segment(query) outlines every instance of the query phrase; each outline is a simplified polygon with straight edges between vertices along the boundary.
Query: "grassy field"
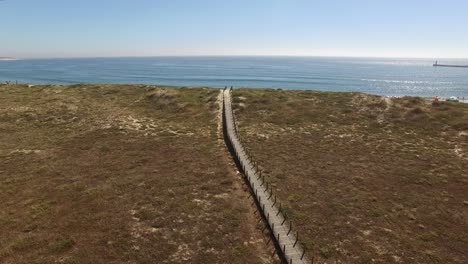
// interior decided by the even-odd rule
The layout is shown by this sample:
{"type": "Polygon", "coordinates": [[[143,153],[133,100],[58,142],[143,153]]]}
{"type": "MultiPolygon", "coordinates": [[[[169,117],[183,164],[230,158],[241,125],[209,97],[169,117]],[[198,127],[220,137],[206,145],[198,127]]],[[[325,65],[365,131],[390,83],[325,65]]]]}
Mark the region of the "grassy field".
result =
{"type": "Polygon", "coordinates": [[[218,89],[176,89],[137,85],[11,86],[2,85],[0,92],[0,263],[275,263],[263,236],[257,228],[252,208],[240,185],[240,180],[218,133],[218,89]]]}
{"type": "Polygon", "coordinates": [[[240,135],[244,144],[250,151],[285,206],[283,211],[300,232],[301,238],[316,262],[339,263],[468,263],[468,104],[444,103],[435,104],[420,98],[399,98],[391,99],[356,93],[328,93],[308,91],[291,91],[239,89],[233,91],[236,117],[240,135]]]}

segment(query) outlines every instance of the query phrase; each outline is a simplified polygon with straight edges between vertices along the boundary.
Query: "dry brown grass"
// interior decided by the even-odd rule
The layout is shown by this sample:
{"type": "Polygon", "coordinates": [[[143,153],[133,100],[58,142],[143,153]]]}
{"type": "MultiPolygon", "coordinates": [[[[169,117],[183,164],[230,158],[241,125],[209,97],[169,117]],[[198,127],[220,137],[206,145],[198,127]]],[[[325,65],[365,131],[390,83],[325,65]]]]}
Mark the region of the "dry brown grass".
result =
{"type": "Polygon", "coordinates": [[[269,263],[273,262],[261,234],[256,228],[251,207],[240,187],[240,181],[217,134],[217,89],[177,89],[122,85],[76,85],[67,87],[59,86],[0,86],[0,263],[269,263]]]}
{"type": "Polygon", "coordinates": [[[468,263],[468,105],[449,103],[432,104],[428,101],[418,98],[387,99],[376,96],[354,93],[327,93],[307,91],[283,91],[240,89],[234,91],[235,112],[241,137],[268,178],[276,186],[275,191],[286,206],[285,213],[296,225],[301,234],[302,239],[317,262],[367,263],[468,263]]]}

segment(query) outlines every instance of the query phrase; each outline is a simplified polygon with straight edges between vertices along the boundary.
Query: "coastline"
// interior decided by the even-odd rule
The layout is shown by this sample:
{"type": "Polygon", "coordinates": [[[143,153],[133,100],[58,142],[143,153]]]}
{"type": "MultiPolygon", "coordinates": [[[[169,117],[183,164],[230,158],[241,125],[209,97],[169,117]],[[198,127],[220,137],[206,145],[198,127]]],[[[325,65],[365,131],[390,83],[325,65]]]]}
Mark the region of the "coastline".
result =
{"type": "MultiPolygon", "coordinates": [[[[220,86],[206,86],[202,85],[198,86],[187,86],[164,84],[152,84],[130,83],[71,83],[67,84],[63,83],[35,83],[23,82],[19,81],[15,84],[12,80],[10,84],[4,83],[6,82],[0,80],[0,86],[7,85],[27,85],[28,87],[39,86],[74,86],[101,85],[105,86],[122,85],[144,85],[150,87],[157,87],[184,88],[199,88],[220,89],[224,88],[220,86]]],[[[413,97],[417,97],[422,98],[428,101],[432,101],[434,96],[418,95],[413,94],[401,95],[394,95],[374,93],[363,91],[355,91],[351,90],[347,91],[333,91],[329,90],[309,89],[285,89],[281,88],[261,87],[242,87],[236,87],[237,89],[242,88],[257,90],[267,90],[290,91],[313,91],[318,92],[341,93],[359,93],[378,96],[385,98],[394,98],[413,97]]],[[[468,104],[468,94],[465,96],[456,96],[459,103],[463,103],[468,104]]],[[[442,96],[436,95],[441,102],[450,101],[449,96],[442,96]]]]}
{"type": "MultiPolygon", "coordinates": [[[[226,86],[264,88],[291,90],[357,91],[375,94],[393,96],[410,95],[414,96],[467,97],[468,78],[465,70],[442,68],[435,70],[430,60],[380,60],[359,58],[355,59],[336,58],[332,59],[308,58],[289,58],[265,57],[259,58],[235,57],[158,57],[154,58],[100,58],[90,59],[86,58],[74,59],[27,59],[21,58],[16,61],[6,61],[0,64],[0,80],[17,80],[22,83],[44,84],[53,83],[62,84],[85,83],[134,83],[182,86],[197,86],[220,87],[226,86]]],[[[468,64],[468,61],[447,61],[447,63],[468,64]]]]}

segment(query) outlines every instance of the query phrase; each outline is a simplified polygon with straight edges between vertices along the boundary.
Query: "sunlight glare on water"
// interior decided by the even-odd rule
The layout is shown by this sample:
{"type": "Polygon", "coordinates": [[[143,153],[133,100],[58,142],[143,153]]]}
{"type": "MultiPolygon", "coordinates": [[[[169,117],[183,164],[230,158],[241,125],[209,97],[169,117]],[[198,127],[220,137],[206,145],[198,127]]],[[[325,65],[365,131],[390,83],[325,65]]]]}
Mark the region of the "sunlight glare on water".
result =
{"type": "MultiPolygon", "coordinates": [[[[146,84],[159,85],[224,87],[225,86],[263,88],[297,89],[331,91],[356,91],[382,95],[397,96],[409,95],[424,96],[451,96],[468,97],[468,68],[449,68],[433,67],[434,60],[424,59],[340,58],[310,57],[143,57],[139,58],[90,58],[68,59],[31,59],[12,61],[0,61],[0,81],[18,81],[24,83],[47,84],[104,83],[146,84]]],[[[468,60],[439,60],[440,63],[468,65],[468,60]]]]}

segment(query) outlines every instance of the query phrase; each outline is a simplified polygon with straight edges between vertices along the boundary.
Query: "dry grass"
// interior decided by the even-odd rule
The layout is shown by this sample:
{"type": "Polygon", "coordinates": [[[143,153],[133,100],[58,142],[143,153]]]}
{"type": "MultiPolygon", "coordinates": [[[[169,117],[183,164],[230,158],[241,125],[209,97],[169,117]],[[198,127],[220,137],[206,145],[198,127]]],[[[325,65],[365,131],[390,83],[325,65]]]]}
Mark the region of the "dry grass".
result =
{"type": "Polygon", "coordinates": [[[354,93],[327,93],[307,91],[283,91],[240,89],[234,91],[234,99],[240,135],[253,156],[273,184],[276,192],[286,206],[285,213],[296,225],[302,236],[303,241],[317,262],[364,263],[468,263],[468,105],[449,103],[432,104],[420,98],[387,99],[376,96],[354,93]]]}
{"type": "Polygon", "coordinates": [[[256,228],[252,210],[245,195],[241,190],[239,178],[235,173],[222,143],[218,139],[216,118],[218,107],[216,100],[218,89],[179,89],[121,85],[77,85],[73,86],[0,86],[0,263],[273,263],[261,234],[256,228]]]}

